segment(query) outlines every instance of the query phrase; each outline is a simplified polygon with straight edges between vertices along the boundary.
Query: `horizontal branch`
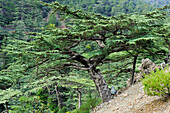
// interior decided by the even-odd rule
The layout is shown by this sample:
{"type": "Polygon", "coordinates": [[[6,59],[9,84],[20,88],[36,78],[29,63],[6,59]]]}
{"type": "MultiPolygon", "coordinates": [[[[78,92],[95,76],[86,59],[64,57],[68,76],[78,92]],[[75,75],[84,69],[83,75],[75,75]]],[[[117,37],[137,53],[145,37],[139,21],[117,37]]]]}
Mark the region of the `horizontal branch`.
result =
{"type": "Polygon", "coordinates": [[[75,63],[66,63],[62,66],[73,66],[84,67],[82,65],[75,63]]]}
{"type": "Polygon", "coordinates": [[[75,44],[67,48],[69,49],[73,48],[79,45],[79,43],[83,40],[78,41],[76,44],[75,44]]]}
{"type": "MultiPolygon", "coordinates": [[[[119,68],[117,68],[117,70],[120,69],[121,69],[127,66],[128,65],[133,63],[134,62],[130,62],[126,64],[119,68]]],[[[105,73],[102,74],[107,74],[115,71],[116,70],[112,70],[110,71],[109,71],[105,73]]],[[[120,70],[117,75],[122,72],[120,70]]]]}
{"type": "MultiPolygon", "coordinates": [[[[94,58],[90,59],[90,60],[93,64],[93,66],[94,68],[98,66],[97,65],[103,61],[107,56],[106,54],[102,54],[104,55],[100,55],[94,58]]],[[[122,47],[119,47],[121,48],[112,49],[107,53],[108,55],[113,52],[117,52],[122,51],[126,48],[122,47]]]]}
{"type": "Polygon", "coordinates": [[[87,68],[82,65],[74,63],[69,63],[62,65],[65,66],[70,66],[75,69],[78,69],[88,71],[90,69],[88,68],[87,68]]]}
{"type": "Polygon", "coordinates": [[[50,59],[46,59],[34,65],[30,66],[29,65],[26,69],[26,71],[30,69],[31,68],[33,68],[44,63],[48,61],[50,59]]]}
{"type": "Polygon", "coordinates": [[[117,73],[115,77],[118,77],[120,73],[129,71],[131,69],[123,69],[121,70],[117,73]]]}
{"type": "Polygon", "coordinates": [[[72,68],[81,70],[88,71],[89,69],[90,68],[86,68],[80,67],[72,66],[72,68]]]}

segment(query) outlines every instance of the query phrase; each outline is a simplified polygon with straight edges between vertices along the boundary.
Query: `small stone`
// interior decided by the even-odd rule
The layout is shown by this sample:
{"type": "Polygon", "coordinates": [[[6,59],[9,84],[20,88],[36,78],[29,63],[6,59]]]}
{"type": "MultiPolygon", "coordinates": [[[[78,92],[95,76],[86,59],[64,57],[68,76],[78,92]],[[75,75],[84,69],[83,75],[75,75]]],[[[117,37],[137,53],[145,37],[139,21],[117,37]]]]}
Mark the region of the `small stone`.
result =
{"type": "Polygon", "coordinates": [[[134,107],[132,106],[128,107],[131,109],[134,107]]]}

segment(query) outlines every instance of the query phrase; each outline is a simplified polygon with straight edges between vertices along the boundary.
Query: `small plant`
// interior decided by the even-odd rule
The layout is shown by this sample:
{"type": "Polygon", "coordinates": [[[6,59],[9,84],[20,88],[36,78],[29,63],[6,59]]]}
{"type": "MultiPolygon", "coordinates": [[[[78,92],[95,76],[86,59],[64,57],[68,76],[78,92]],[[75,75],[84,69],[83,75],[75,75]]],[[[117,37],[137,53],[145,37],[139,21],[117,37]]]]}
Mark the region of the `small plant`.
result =
{"type": "Polygon", "coordinates": [[[170,94],[170,71],[167,70],[169,69],[167,66],[167,68],[163,70],[158,70],[157,68],[156,72],[151,72],[151,74],[147,75],[146,74],[144,79],[142,79],[142,83],[144,86],[144,90],[147,95],[154,96],[161,96],[165,97],[169,95],[167,94],[170,94]]]}

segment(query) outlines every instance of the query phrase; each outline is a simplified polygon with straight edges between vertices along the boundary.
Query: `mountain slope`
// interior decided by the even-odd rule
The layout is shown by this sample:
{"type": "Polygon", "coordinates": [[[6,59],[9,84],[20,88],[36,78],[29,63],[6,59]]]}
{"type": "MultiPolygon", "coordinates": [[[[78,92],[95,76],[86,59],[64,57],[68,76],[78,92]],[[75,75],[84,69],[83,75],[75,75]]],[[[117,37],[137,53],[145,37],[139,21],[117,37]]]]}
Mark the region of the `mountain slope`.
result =
{"type": "Polygon", "coordinates": [[[116,97],[107,103],[102,104],[94,109],[92,113],[170,113],[170,98],[166,99],[166,100],[162,98],[157,96],[153,96],[153,97],[145,95],[143,89],[142,83],[140,82],[130,87],[121,94],[116,97]]]}
{"type": "Polygon", "coordinates": [[[151,6],[145,3],[144,1],[140,0],[55,0],[61,4],[67,5],[71,8],[75,10],[79,9],[82,10],[90,12],[93,12],[108,16],[112,16],[121,14],[122,13],[128,14],[133,13],[146,13],[146,12],[154,10],[155,9],[151,6]]]}

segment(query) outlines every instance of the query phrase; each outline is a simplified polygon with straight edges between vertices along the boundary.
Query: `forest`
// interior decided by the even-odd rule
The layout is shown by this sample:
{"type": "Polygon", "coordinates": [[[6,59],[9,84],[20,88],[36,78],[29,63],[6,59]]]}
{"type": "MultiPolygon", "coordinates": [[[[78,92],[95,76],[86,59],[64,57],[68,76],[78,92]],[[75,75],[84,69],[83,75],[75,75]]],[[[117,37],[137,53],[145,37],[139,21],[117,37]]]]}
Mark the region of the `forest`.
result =
{"type": "MultiPolygon", "coordinates": [[[[114,87],[117,91],[127,86],[127,82],[130,78],[131,85],[134,84],[134,74],[141,72],[138,68],[144,58],[149,58],[157,65],[161,64],[168,55],[170,56],[170,19],[169,14],[170,4],[169,0],[0,0],[0,75],[0,113],[84,113],[88,113],[99,104],[110,101],[112,98],[111,88],[114,87]]],[[[168,83],[170,77],[166,77],[168,83]]],[[[170,83],[167,84],[169,88],[170,83]]]]}

